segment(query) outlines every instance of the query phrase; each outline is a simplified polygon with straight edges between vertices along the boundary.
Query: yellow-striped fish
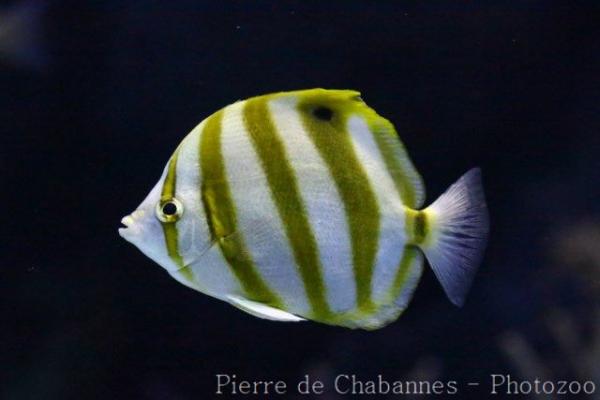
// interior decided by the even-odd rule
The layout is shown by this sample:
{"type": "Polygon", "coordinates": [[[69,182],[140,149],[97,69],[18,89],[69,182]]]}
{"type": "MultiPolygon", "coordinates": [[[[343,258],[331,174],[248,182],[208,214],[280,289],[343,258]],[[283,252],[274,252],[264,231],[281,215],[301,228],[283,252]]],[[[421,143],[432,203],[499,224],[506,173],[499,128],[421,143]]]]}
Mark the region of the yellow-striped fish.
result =
{"type": "Polygon", "coordinates": [[[187,286],[227,302],[255,316],[278,321],[298,321],[306,319],[353,328],[377,329],[395,320],[407,306],[421,276],[424,254],[449,298],[455,304],[462,305],[482,257],[487,238],[488,217],[478,169],[470,170],[430,206],[419,212],[425,197],[424,187],[391,123],[365,104],[357,91],[312,89],[259,96],[227,106],[204,120],[185,137],[170,159],[159,181],[136,211],[122,220],[120,235],[167,270],[172,277],[187,286]]]}

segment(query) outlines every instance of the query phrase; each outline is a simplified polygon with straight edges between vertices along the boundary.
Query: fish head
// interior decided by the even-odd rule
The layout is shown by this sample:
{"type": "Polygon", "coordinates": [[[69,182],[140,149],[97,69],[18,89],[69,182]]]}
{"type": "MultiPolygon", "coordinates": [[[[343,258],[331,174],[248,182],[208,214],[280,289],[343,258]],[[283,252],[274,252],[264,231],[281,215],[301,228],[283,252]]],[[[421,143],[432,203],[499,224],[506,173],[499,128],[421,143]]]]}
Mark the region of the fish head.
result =
{"type": "Polygon", "coordinates": [[[157,208],[161,202],[161,189],[163,178],[154,187],[138,207],[130,214],[122,218],[121,223],[125,226],[119,228],[119,232],[120,236],[138,248],[140,251],[166,269],[171,270],[177,269],[174,261],[170,259],[165,241],[165,237],[163,230],[162,221],[157,218],[157,208]]]}
{"type": "Polygon", "coordinates": [[[199,259],[212,243],[211,238],[201,205],[197,185],[197,177],[193,176],[193,171],[186,173],[185,168],[178,170],[177,189],[172,193],[165,189],[169,185],[168,180],[169,170],[168,165],[161,178],[138,207],[131,214],[124,217],[121,222],[124,226],[119,229],[120,236],[134,245],[143,253],[168,271],[172,272],[182,269],[199,259]]]}

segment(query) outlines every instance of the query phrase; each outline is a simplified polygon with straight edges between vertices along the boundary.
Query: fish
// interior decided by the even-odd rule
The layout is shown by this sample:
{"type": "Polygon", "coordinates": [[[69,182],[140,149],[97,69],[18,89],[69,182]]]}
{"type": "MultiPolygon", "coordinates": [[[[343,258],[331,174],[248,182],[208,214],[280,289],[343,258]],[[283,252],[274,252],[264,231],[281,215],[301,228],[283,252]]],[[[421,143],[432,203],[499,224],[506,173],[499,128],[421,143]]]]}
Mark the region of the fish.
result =
{"type": "Polygon", "coordinates": [[[425,187],[392,123],[366,104],[358,91],[317,88],[268,94],[233,103],[204,119],[182,140],[167,163],[157,184],[134,212],[123,218],[119,234],[166,270],[178,282],[200,292],[226,302],[254,316],[268,320],[294,322],[306,320],[353,329],[375,330],[394,322],[407,308],[423,272],[425,258],[452,304],[462,306],[483,256],[489,234],[489,219],[479,167],[469,170],[428,207],[424,208],[425,187]]]}

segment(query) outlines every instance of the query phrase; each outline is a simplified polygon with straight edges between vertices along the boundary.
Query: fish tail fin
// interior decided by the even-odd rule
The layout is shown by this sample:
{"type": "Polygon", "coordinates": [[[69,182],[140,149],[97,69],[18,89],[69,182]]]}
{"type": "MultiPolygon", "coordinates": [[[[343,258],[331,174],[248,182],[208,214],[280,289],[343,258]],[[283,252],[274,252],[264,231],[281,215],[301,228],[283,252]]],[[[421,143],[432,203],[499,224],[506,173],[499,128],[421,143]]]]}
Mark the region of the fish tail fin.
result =
{"type": "Polygon", "coordinates": [[[463,305],[477,270],[482,260],[487,241],[489,229],[489,218],[481,180],[481,169],[473,168],[466,173],[452,185],[432,204],[417,214],[423,214],[423,218],[426,223],[421,242],[417,243],[423,251],[437,278],[451,302],[459,307],[463,305]]]}

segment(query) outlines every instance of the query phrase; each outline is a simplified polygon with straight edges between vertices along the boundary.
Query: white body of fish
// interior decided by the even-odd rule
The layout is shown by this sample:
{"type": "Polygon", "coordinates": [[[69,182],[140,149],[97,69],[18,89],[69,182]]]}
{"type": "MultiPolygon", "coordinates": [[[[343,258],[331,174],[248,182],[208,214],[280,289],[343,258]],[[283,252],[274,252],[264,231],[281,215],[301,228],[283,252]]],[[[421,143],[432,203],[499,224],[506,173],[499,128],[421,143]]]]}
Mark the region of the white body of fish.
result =
{"type": "Polygon", "coordinates": [[[128,227],[119,229],[121,235],[162,266],[177,280],[187,286],[227,302],[258,317],[282,321],[297,321],[305,319],[353,328],[377,329],[396,319],[407,306],[422,274],[424,253],[452,302],[462,305],[481,259],[487,238],[488,220],[478,169],[471,170],[429,207],[420,211],[424,198],[424,186],[391,124],[366,105],[355,91],[313,89],[260,96],[227,106],[200,123],[181,143],[169,161],[158,183],[136,211],[121,221],[128,227]]]}

